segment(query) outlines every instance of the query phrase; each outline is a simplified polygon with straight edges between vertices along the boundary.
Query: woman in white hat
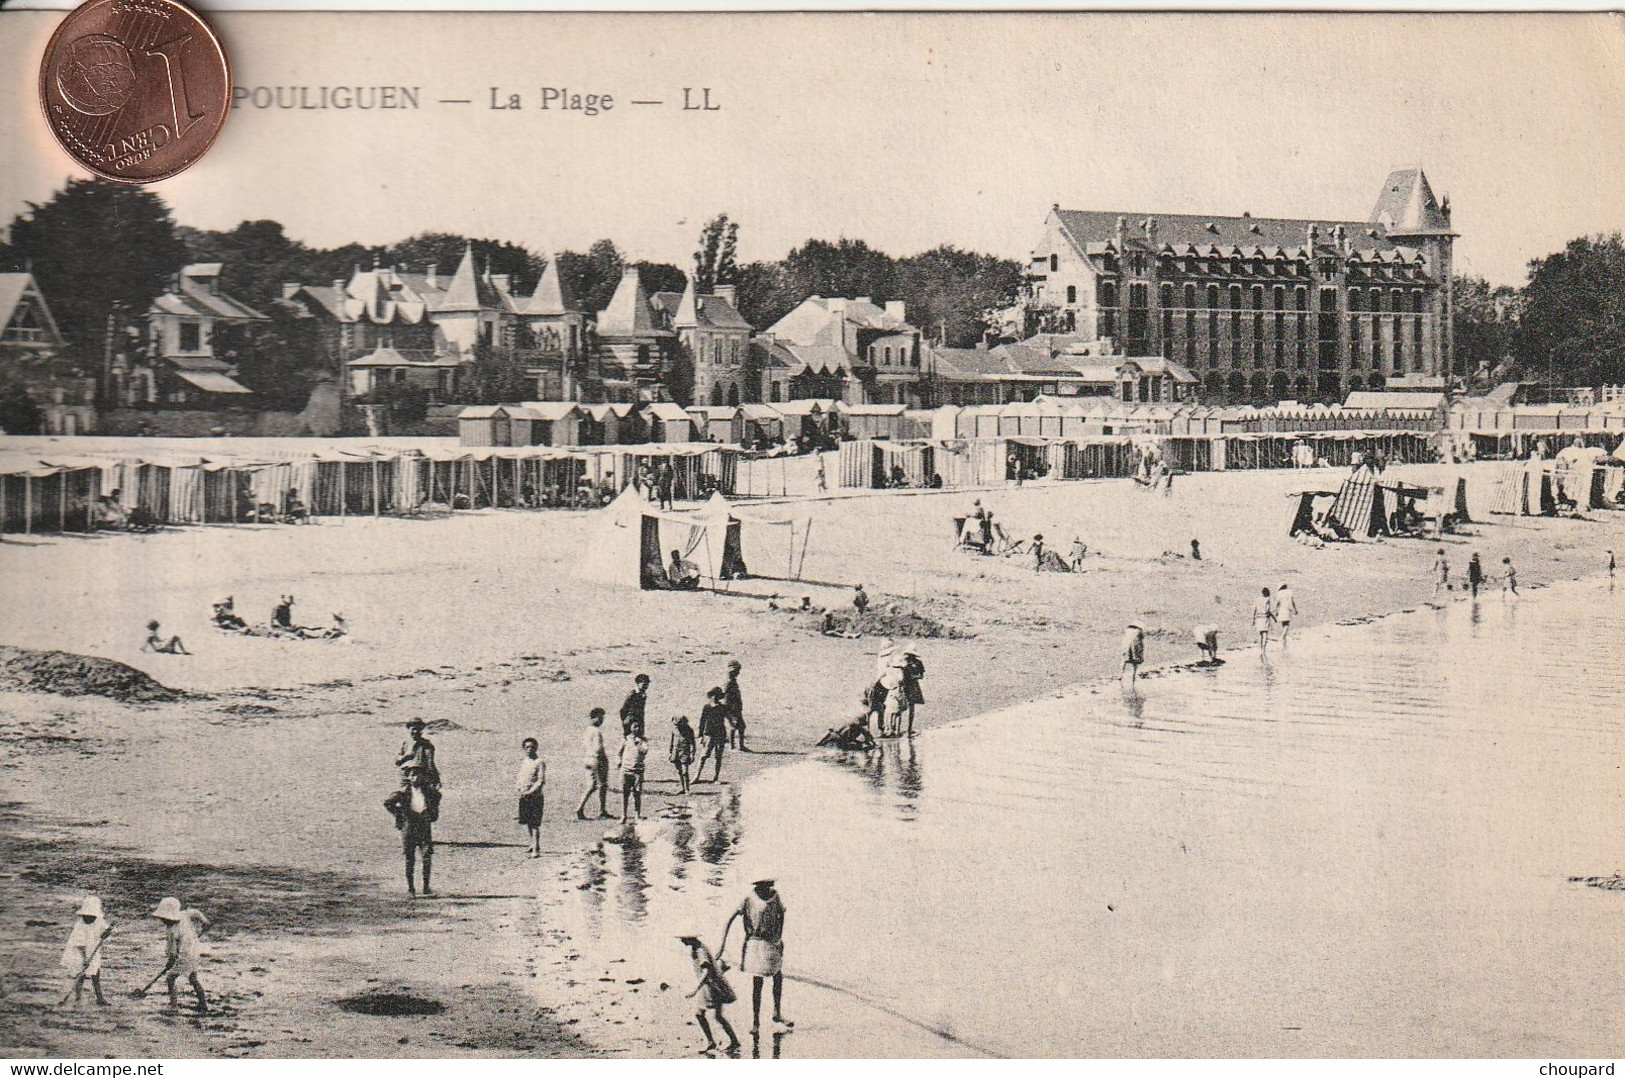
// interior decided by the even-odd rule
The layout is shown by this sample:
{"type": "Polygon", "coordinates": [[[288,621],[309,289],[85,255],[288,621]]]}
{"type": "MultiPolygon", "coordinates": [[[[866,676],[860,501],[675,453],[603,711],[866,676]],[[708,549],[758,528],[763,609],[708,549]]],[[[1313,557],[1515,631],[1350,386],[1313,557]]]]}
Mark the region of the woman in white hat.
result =
{"type": "Polygon", "coordinates": [[[74,925],[61,957],[61,966],[73,971],[72,996],[76,1008],[81,1002],[84,983],[88,977],[93,988],[96,1004],[104,1006],[108,1003],[103,994],[99,975],[102,967],[101,948],[112,927],[104,918],[100,899],[93,895],[85,898],[78,911],[78,919],[74,925]]]}
{"type": "Polygon", "coordinates": [[[183,909],[178,898],[165,896],[149,916],[165,922],[167,928],[165,976],[170,1008],[179,1008],[177,985],[179,978],[186,977],[195,995],[199,1015],[207,1012],[206,996],[198,978],[201,956],[200,934],[208,928],[210,921],[197,909],[183,909]]]}

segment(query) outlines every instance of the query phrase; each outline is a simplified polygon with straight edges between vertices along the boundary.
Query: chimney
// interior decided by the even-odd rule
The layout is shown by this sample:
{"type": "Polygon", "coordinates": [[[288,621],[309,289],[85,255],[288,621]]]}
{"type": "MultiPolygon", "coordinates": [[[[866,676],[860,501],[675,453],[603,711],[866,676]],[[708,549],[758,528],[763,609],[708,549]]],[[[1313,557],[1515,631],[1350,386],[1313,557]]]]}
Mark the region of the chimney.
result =
{"type": "Polygon", "coordinates": [[[906,321],[906,309],[904,301],[896,300],[892,300],[885,303],[885,312],[888,317],[901,322],[906,321]]]}
{"type": "Polygon", "coordinates": [[[1127,225],[1126,218],[1120,215],[1116,218],[1114,231],[1116,248],[1119,253],[1123,251],[1125,244],[1125,234],[1127,225]]]}
{"type": "Polygon", "coordinates": [[[346,297],[345,282],[340,279],[333,279],[332,286],[338,298],[342,300],[346,297]]]}
{"type": "Polygon", "coordinates": [[[1148,217],[1143,224],[1143,228],[1148,241],[1155,249],[1158,226],[1156,219],[1153,217],[1148,217]]]}
{"type": "Polygon", "coordinates": [[[429,263],[426,267],[425,273],[427,286],[432,289],[439,289],[438,276],[438,268],[437,263],[429,263]]]}
{"type": "Polygon", "coordinates": [[[718,284],[713,287],[712,294],[732,306],[737,307],[737,285],[729,284],[718,284]]]}
{"type": "Polygon", "coordinates": [[[1319,234],[1319,230],[1316,224],[1310,222],[1306,228],[1306,245],[1309,251],[1312,255],[1316,246],[1319,234]]]}
{"type": "Polygon", "coordinates": [[[502,292],[509,292],[511,284],[511,275],[506,273],[490,274],[490,281],[496,289],[502,292]]]}

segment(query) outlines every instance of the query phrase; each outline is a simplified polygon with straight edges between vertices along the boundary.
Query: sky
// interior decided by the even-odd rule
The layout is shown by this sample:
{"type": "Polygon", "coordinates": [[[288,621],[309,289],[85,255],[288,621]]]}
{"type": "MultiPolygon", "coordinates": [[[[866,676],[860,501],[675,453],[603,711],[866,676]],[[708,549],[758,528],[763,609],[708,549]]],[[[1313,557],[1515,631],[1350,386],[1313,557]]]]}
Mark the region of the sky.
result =
{"type": "MultiPolygon", "coordinates": [[[[898,256],[947,243],[1025,260],[1051,205],[1144,214],[1200,213],[1365,220],[1390,169],[1418,165],[1453,206],[1458,271],[1521,285],[1528,263],[1579,235],[1625,228],[1625,20],[1607,15],[477,15],[260,13],[214,15],[241,87],[418,85],[419,111],[235,110],[214,150],[182,176],[155,186],[182,223],[208,229],[269,217],[312,246],[383,245],[421,231],[451,231],[522,243],[542,253],[611,238],[633,258],[689,265],[701,224],[719,211],[739,222],[741,259],[776,258],[808,239],[858,238],[898,256]],[[538,107],[541,87],[614,95],[616,106],[595,116],[538,107]],[[714,111],[681,111],[682,87],[710,87],[714,111]],[[491,87],[522,96],[519,110],[489,109],[491,87]]],[[[0,225],[78,173],[47,133],[37,105],[37,62],[58,14],[1,12],[0,37],[0,225]]]]}

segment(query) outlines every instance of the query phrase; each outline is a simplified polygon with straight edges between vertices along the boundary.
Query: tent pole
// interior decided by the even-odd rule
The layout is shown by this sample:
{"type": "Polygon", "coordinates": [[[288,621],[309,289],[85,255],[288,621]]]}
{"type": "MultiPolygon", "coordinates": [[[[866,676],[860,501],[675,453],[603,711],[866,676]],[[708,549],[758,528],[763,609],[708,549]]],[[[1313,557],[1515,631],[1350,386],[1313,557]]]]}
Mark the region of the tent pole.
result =
{"type": "Polygon", "coordinates": [[[805,557],[810,540],[811,520],[809,516],[803,535],[803,541],[800,559],[796,572],[796,579],[801,581],[804,571],[804,567],[805,557]]]}
{"type": "Polygon", "coordinates": [[[340,515],[342,519],[347,513],[347,462],[341,461],[339,465],[340,473],[340,515]]]}
{"type": "Polygon", "coordinates": [[[59,532],[66,533],[67,477],[69,473],[62,471],[59,475],[59,532]]]}
{"type": "Polygon", "coordinates": [[[24,534],[32,534],[32,477],[25,473],[24,480],[24,534]]]}
{"type": "Polygon", "coordinates": [[[380,512],[379,483],[379,476],[378,461],[375,456],[372,461],[373,511],[375,517],[379,516],[380,512]]]}

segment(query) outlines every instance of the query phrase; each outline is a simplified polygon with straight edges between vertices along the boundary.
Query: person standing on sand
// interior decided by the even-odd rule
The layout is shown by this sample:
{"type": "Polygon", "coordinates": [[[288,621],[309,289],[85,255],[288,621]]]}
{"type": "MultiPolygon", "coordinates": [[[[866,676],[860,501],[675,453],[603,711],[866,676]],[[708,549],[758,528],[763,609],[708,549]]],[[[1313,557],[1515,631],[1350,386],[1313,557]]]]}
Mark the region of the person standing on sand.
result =
{"type": "Polygon", "coordinates": [[[198,978],[201,958],[201,933],[207,930],[210,921],[197,909],[183,909],[177,897],[165,897],[149,916],[166,923],[166,962],[164,970],[170,1010],[179,1007],[177,984],[181,977],[186,977],[195,995],[197,1014],[207,1014],[206,996],[198,978]]]}
{"type": "Polygon", "coordinates": [[[673,765],[678,777],[681,793],[686,794],[690,792],[690,769],[694,763],[696,752],[696,734],[686,715],[680,715],[673,718],[673,730],[670,737],[668,752],[668,758],[673,765]]]}
{"type": "Polygon", "coordinates": [[[869,605],[869,598],[862,583],[857,583],[854,588],[852,603],[858,618],[862,618],[869,605]]]}
{"type": "Polygon", "coordinates": [[[544,817],[545,799],[546,764],[539,757],[539,743],[535,738],[527,737],[522,740],[523,755],[519,765],[517,782],[519,822],[527,828],[531,844],[527,856],[531,858],[540,858],[540,826],[544,817]]]}
{"type": "Polygon", "coordinates": [[[795,1025],[782,1014],[783,976],[783,934],[785,922],[785,907],[772,879],[760,879],[753,883],[752,890],[730,917],[724,930],[720,951],[725,951],[727,938],[735,919],[741,920],[745,936],[742,950],[741,969],[753,978],[752,993],[753,1015],[752,1034],[759,1033],[763,980],[771,976],[773,983],[773,1022],[789,1030],[795,1025]]]}
{"type": "Polygon", "coordinates": [[[416,761],[404,764],[405,785],[385,801],[385,807],[395,816],[397,829],[402,833],[403,853],[409,894],[417,897],[414,874],[416,860],[421,851],[423,895],[432,896],[431,879],[433,844],[432,825],[438,818],[440,796],[438,792],[427,784],[423,768],[416,761]]]}
{"type": "Polygon", "coordinates": [[[903,651],[904,662],[902,667],[903,691],[907,705],[907,736],[913,738],[914,732],[915,710],[917,706],[925,704],[921,683],[926,673],[925,665],[919,657],[915,645],[906,645],[903,651]]]}
{"type": "Polygon", "coordinates": [[[1255,603],[1251,614],[1253,629],[1258,635],[1261,654],[1267,653],[1267,645],[1269,640],[1274,613],[1274,608],[1271,598],[1271,591],[1267,588],[1263,588],[1259,599],[1255,603]]]}
{"type": "Polygon", "coordinates": [[[1502,577],[1504,593],[1509,594],[1514,597],[1519,597],[1517,586],[1517,574],[1510,557],[1503,557],[1503,566],[1502,577]]]}
{"type": "Polygon", "coordinates": [[[607,809],[608,777],[608,758],[602,728],[606,713],[603,708],[597,707],[590,710],[588,727],[583,736],[583,761],[588,777],[588,787],[577,809],[577,819],[586,820],[585,809],[594,792],[598,795],[600,819],[612,818],[607,809]]]}
{"type": "Polygon", "coordinates": [[[85,898],[78,911],[78,916],[65,946],[60,962],[63,967],[74,972],[71,993],[75,1007],[80,1006],[85,980],[89,980],[92,986],[96,1003],[104,1007],[109,1004],[103,994],[100,976],[102,966],[101,949],[106,938],[113,930],[111,924],[104,918],[102,905],[98,896],[92,895],[85,898]]]}
{"type": "Polygon", "coordinates": [[[1123,672],[1128,672],[1130,688],[1136,683],[1138,669],[1144,659],[1144,629],[1137,624],[1131,623],[1126,627],[1123,639],[1123,652],[1120,679],[1123,672]]]}
{"type": "Polygon", "coordinates": [[[1043,570],[1045,550],[1043,533],[1036,533],[1033,538],[1031,545],[1031,551],[1034,557],[1034,570],[1035,574],[1043,570]]]}
{"type": "Polygon", "coordinates": [[[741,663],[736,660],[728,663],[728,677],[724,687],[724,702],[729,712],[729,745],[739,751],[749,751],[746,746],[746,724],[743,714],[742,694],[738,679],[742,669],[741,663]]]}
{"type": "Polygon", "coordinates": [[[641,800],[647,743],[638,732],[627,732],[619,749],[618,768],[620,772],[623,807],[621,820],[623,824],[629,823],[629,806],[635,805],[638,820],[644,819],[641,800]]]}
{"type": "Polygon", "coordinates": [[[723,1007],[737,999],[736,994],[725,978],[717,960],[698,937],[689,935],[678,937],[688,948],[698,982],[693,990],[686,994],[688,998],[697,998],[695,1019],[707,1038],[707,1045],[701,1052],[710,1053],[718,1047],[705,1012],[711,1010],[718,1024],[730,1041],[725,1050],[731,1053],[739,1049],[741,1042],[723,1014],[723,1007]]]}
{"type": "Polygon", "coordinates": [[[1074,573],[1082,572],[1087,554],[1087,547],[1080,536],[1075,536],[1070,552],[1069,565],[1074,573]]]}
{"type": "Polygon", "coordinates": [[[1279,640],[1283,646],[1287,643],[1291,623],[1298,613],[1295,597],[1287,583],[1282,583],[1274,598],[1273,617],[1280,628],[1279,640]]]}
{"type": "Polygon", "coordinates": [[[656,487],[658,494],[658,508],[668,510],[672,508],[675,479],[675,472],[669,460],[664,460],[659,467],[656,477],[656,487]]]}
{"type": "Polygon", "coordinates": [[[1444,548],[1439,548],[1433,566],[1434,580],[1433,597],[1437,598],[1442,590],[1449,590],[1450,585],[1449,578],[1450,569],[1444,548]]]}
{"type": "Polygon", "coordinates": [[[723,688],[714,687],[707,692],[707,702],[702,708],[698,731],[701,743],[701,756],[695,772],[695,783],[702,782],[704,765],[714,757],[715,767],[713,782],[720,782],[720,773],[726,748],[728,744],[728,727],[729,713],[723,688]]]}
{"type": "Polygon", "coordinates": [[[1467,572],[1470,591],[1472,596],[1476,599],[1480,587],[1485,579],[1479,555],[1476,551],[1471,555],[1467,572]]]}
{"type": "Polygon", "coordinates": [[[1202,561],[1202,556],[1199,541],[1193,538],[1190,542],[1191,557],[1193,561],[1202,561]]]}
{"type": "Polygon", "coordinates": [[[818,492],[822,493],[827,491],[827,481],[825,460],[822,454],[819,454],[817,459],[816,482],[816,488],[818,492]]]}
{"type": "Polygon", "coordinates": [[[634,732],[640,737],[644,736],[647,696],[651,681],[647,674],[641,673],[634,678],[634,688],[625,699],[619,713],[622,725],[623,735],[634,732]]]}
{"type": "Polygon", "coordinates": [[[1611,582],[1615,577],[1616,565],[1615,553],[1611,550],[1607,550],[1607,570],[1608,576],[1611,582]]]}

